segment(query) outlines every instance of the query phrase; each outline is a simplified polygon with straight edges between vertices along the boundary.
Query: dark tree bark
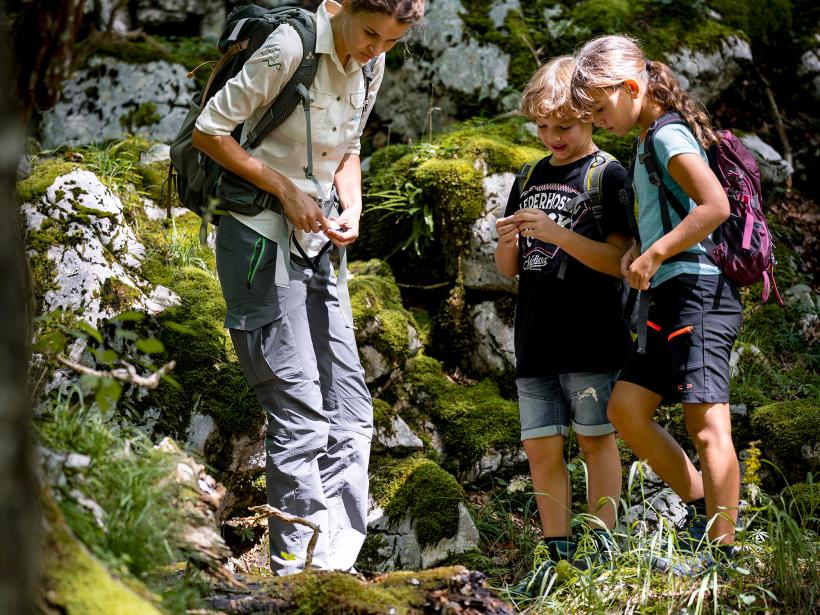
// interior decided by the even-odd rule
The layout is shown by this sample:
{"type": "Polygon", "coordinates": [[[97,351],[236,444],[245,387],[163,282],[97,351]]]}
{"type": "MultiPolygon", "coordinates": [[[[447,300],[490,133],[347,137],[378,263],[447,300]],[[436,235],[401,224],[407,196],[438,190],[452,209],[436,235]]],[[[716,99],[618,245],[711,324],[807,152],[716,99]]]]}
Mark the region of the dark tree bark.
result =
{"type": "Polygon", "coordinates": [[[0,299],[0,463],[0,613],[27,615],[34,613],[39,545],[38,531],[41,527],[39,511],[39,491],[33,467],[28,372],[30,354],[32,298],[28,265],[23,246],[15,194],[18,164],[24,148],[27,122],[34,108],[45,108],[56,102],[61,82],[67,77],[71,66],[72,51],[82,13],[83,0],[56,2],[52,0],[6,0],[0,4],[0,299]]]}
{"type": "MultiPolygon", "coordinates": [[[[28,376],[30,314],[30,297],[27,267],[17,220],[17,210],[14,198],[17,165],[23,149],[25,131],[19,108],[13,109],[9,54],[4,52],[0,56],[0,298],[0,439],[0,520],[0,613],[32,614],[35,561],[37,550],[37,490],[31,460],[28,376]]],[[[0,23],[4,39],[1,43],[6,50],[5,23],[0,23]]]]}

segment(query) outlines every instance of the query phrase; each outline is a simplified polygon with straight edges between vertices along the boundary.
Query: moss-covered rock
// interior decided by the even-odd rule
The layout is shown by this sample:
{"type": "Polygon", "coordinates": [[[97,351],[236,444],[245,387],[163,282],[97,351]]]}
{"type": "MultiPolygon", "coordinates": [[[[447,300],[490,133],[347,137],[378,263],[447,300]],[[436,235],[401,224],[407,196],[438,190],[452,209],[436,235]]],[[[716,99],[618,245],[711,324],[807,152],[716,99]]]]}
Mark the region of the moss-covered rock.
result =
{"type": "Polygon", "coordinates": [[[359,344],[372,346],[385,360],[391,369],[401,367],[408,356],[417,350],[418,346],[415,321],[411,313],[404,309],[400,293],[388,264],[376,259],[362,263],[351,263],[349,287],[354,321],[357,332],[357,340],[359,344]]]}
{"type": "Polygon", "coordinates": [[[431,416],[444,439],[445,466],[456,473],[465,474],[486,454],[516,452],[520,446],[520,433],[517,403],[500,397],[497,383],[487,380],[467,385],[454,383],[445,376],[440,362],[428,356],[418,356],[408,363],[407,378],[417,404],[431,416]]]}
{"type": "Polygon", "coordinates": [[[420,571],[395,572],[379,576],[368,582],[348,573],[336,571],[315,571],[284,577],[243,577],[244,589],[231,588],[219,592],[211,600],[215,608],[222,612],[237,614],[241,612],[290,614],[295,615],[381,615],[385,614],[406,615],[425,612],[430,604],[468,603],[475,612],[511,613],[510,607],[494,597],[484,589],[484,577],[470,572],[460,565],[420,571]]]}
{"type": "Polygon", "coordinates": [[[525,122],[521,117],[499,122],[472,121],[435,136],[431,142],[412,146],[391,146],[382,154],[374,155],[367,181],[370,206],[366,207],[362,225],[363,232],[353,251],[357,258],[386,257],[401,282],[427,284],[445,278],[452,280],[458,275],[460,258],[467,251],[472,223],[481,216],[486,205],[483,183],[484,176],[494,173],[518,171],[523,164],[542,157],[545,153],[533,136],[523,128],[525,122]]]}
{"type": "Polygon", "coordinates": [[[770,459],[790,481],[804,481],[807,472],[816,472],[820,458],[818,454],[820,439],[820,403],[815,399],[802,399],[798,400],[778,402],[755,409],[751,415],[751,425],[756,438],[760,440],[760,445],[770,459]]]}
{"type": "Polygon", "coordinates": [[[787,502],[791,501],[794,508],[789,511],[793,518],[800,520],[803,526],[817,531],[820,529],[820,484],[813,482],[802,482],[791,485],[782,491],[782,496],[787,502]]]}
{"type": "Polygon", "coordinates": [[[113,615],[160,615],[161,611],[154,603],[155,598],[145,588],[141,589],[142,595],[116,578],[106,570],[70,532],[54,502],[49,498],[43,498],[41,503],[44,517],[48,530],[46,534],[46,547],[43,552],[44,558],[45,585],[47,590],[46,599],[51,606],[68,615],[108,614],[113,615]]]}
{"type": "Polygon", "coordinates": [[[371,482],[372,495],[394,524],[408,516],[414,528],[419,545],[423,548],[455,535],[458,528],[459,516],[459,504],[465,500],[464,489],[457,480],[433,461],[419,455],[415,455],[399,460],[385,460],[374,467],[371,482]]]}

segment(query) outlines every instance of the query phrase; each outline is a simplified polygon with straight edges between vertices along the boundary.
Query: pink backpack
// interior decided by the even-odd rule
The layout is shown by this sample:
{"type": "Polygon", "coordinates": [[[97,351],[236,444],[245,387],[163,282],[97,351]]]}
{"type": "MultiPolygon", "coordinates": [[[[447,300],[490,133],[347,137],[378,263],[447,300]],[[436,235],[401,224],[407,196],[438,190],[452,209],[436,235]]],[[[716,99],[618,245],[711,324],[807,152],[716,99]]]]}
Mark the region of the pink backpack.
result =
{"type": "MultiPolygon", "coordinates": [[[[710,166],[720,182],[728,198],[730,206],[730,217],[702,243],[712,261],[719,266],[723,273],[738,286],[747,286],[763,278],[762,300],[767,301],[772,289],[778,302],[783,304],[774,277],[773,268],[776,263],[772,238],[762,208],[760,172],[753,156],[740,140],[727,130],[720,130],[718,134],[720,141],[707,150],[710,166]]],[[[662,221],[665,234],[672,229],[668,208],[672,207],[681,219],[688,214],[689,208],[681,203],[662,181],[664,169],[658,162],[654,146],[654,133],[662,127],[671,124],[688,125],[677,112],[668,112],[655,121],[646,135],[641,161],[646,167],[651,182],[658,187],[662,221]]],[[[682,253],[666,261],[696,259],[697,255],[690,253],[682,253]]]]}

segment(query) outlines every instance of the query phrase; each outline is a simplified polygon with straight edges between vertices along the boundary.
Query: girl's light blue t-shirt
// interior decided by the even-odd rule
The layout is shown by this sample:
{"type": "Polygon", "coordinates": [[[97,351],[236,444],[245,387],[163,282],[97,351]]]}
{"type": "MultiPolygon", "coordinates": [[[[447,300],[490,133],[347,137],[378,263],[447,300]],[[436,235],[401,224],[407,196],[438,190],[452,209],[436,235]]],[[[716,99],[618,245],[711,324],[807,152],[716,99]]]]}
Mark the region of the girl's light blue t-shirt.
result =
{"type": "MultiPolygon", "coordinates": [[[[663,166],[663,182],[675,195],[680,203],[687,204],[690,212],[697,206],[667,172],[671,157],[685,153],[697,153],[708,165],[708,157],[689,129],[682,124],[671,124],[661,128],[655,133],[654,144],[658,162],[663,166]]],[[[634,171],[634,188],[638,203],[638,223],[643,253],[664,234],[657,187],[650,182],[645,166],[637,162],[634,171]]],[[[705,275],[717,275],[721,272],[716,265],[706,263],[686,262],[663,263],[652,279],[651,287],[655,287],[675,276],[686,273],[705,275]]],[[[673,227],[677,226],[681,219],[670,205],[669,212],[673,227]]],[[[699,243],[685,251],[705,255],[706,251],[699,243]]],[[[638,160],[644,151],[644,141],[638,144],[638,160]]]]}

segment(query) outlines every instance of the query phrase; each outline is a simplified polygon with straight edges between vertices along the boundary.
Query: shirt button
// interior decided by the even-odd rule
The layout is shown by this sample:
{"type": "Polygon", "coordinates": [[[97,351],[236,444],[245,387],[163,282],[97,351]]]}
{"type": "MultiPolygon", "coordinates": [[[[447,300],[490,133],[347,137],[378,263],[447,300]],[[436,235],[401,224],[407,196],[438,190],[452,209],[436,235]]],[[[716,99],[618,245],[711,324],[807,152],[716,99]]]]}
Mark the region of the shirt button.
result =
{"type": "Polygon", "coordinates": [[[341,96],[337,96],[336,99],[337,101],[341,101],[341,96]]]}
{"type": "Polygon", "coordinates": [[[324,157],[327,156],[327,152],[322,152],[322,154],[320,154],[324,157]]]}
{"type": "Polygon", "coordinates": [[[337,127],[333,126],[335,127],[332,127],[332,131],[335,131],[333,132],[337,131],[337,127]]]}

